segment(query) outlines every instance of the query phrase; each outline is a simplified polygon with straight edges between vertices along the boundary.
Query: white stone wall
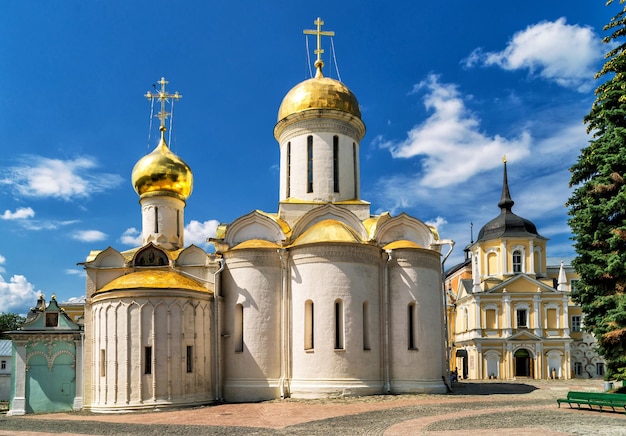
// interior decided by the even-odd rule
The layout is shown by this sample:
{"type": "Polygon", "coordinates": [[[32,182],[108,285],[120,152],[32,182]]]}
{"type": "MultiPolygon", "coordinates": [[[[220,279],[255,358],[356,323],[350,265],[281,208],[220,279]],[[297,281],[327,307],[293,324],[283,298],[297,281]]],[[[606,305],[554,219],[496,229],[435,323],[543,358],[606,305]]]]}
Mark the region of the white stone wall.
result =
{"type": "Polygon", "coordinates": [[[302,398],[351,395],[364,395],[382,392],[383,371],[381,366],[380,317],[380,251],[373,247],[330,243],[292,249],[291,280],[291,294],[293,317],[292,336],[293,350],[291,397],[302,398]],[[307,300],[313,301],[314,348],[305,350],[305,308],[307,300]],[[344,316],[343,329],[343,349],[335,349],[335,301],[342,299],[344,316]],[[369,328],[370,350],[364,350],[363,337],[363,327],[369,328]],[[364,327],[363,302],[369,302],[369,323],[364,327]]]}
{"type": "Polygon", "coordinates": [[[226,267],[221,276],[224,305],[224,315],[222,319],[223,381],[223,398],[230,402],[266,400],[280,398],[280,383],[282,364],[281,357],[286,357],[281,351],[281,318],[282,314],[281,291],[281,275],[280,260],[276,250],[244,250],[232,250],[225,254],[226,267]],[[241,305],[243,309],[243,348],[238,351],[239,334],[236,315],[237,305],[241,305]]]}
{"type": "Polygon", "coordinates": [[[134,291],[134,296],[129,292],[118,292],[114,295],[95,296],[90,314],[93,318],[89,324],[92,329],[90,367],[85,369],[91,372],[92,385],[86,388],[93,390],[89,396],[91,403],[85,405],[93,411],[110,411],[181,405],[204,404],[212,400],[213,384],[212,376],[213,358],[211,339],[213,329],[211,324],[213,304],[211,295],[197,292],[169,290],[166,295],[159,295],[163,290],[145,291],[134,291]],[[145,346],[152,346],[151,374],[145,374],[145,346]],[[187,346],[191,346],[193,358],[191,373],[186,366],[187,346]]]}
{"type": "Polygon", "coordinates": [[[446,390],[441,378],[444,373],[444,340],[443,301],[440,263],[438,253],[427,250],[394,250],[391,254],[389,270],[390,332],[390,369],[391,389],[393,393],[436,392],[445,392],[446,390]],[[409,350],[408,340],[409,320],[408,309],[410,304],[416,304],[414,348],[409,350]]]}

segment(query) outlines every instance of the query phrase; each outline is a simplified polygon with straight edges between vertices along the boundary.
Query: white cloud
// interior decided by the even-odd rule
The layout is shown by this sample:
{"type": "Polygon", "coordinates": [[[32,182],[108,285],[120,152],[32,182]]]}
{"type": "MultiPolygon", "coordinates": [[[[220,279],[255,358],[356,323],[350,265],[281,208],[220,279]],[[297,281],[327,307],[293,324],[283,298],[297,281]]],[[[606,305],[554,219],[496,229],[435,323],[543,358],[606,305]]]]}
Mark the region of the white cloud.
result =
{"type": "Polygon", "coordinates": [[[38,298],[41,291],[35,291],[35,287],[22,275],[13,275],[7,283],[0,274],[0,307],[3,312],[10,312],[14,313],[25,314],[29,308],[33,306],[38,298]]]}
{"type": "Polygon", "coordinates": [[[438,216],[433,220],[424,222],[428,225],[434,226],[435,228],[439,228],[445,226],[443,225],[447,224],[447,220],[444,218],[440,216],[438,216]]]}
{"type": "Polygon", "coordinates": [[[133,227],[131,227],[124,231],[120,239],[121,243],[132,246],[141,246],[142,242],[142,235],[140,231],[133,227]]]}
{"type": "Polygon", "coordinates": [[[4,273],[5,271],[4,267],[1,265],[5,264],[6,260],[6,258],[4,256],[0,255],[0,273],[4,273]]]}
{"type": "MultiPolygon", "coordinates": [[[[204,222],[200,222],[192,219],[184,228],[184,239],[186,245],[193,244],[206,248],[211,244],[206,242],[207,238],[213,238],[220,221],[210,220],[204,222]]],[[[136,246],[141,246],[142,242],[142,236],[141,231],[133,227],[131,227],[124,232],[120,239],[121,242],[127,245],[136,246]]]]}
{"type": "Polygon", "coordinates": [[[14,220],[31,218],[35,216],[35,213],[33,209],[29,207],[25,208],[19,208],[14,212],[9,211],[11,210],[6,210],[0,217],[1,219],[8,220],[14,220]]]}
{"type": "Polygon", "coordinates": [[[20,195],[31,197],[48,197],[69,200],[76,198],[85,198],[95,193],[104,191],[119,185],[123,180],[120,176],[115,174],[97,173],[94,169],[97,165],[95,160],[88,157],[66,160],[45,158],[40,156],[27,156],[23,165],[9,169],[10,177],[0,180],[0,184],[12,185],[20,195]]]}
{"type": "Polygon", "coordinates": [[[463,61],[466,66],[471,67],[477,64],[488,66],[497,66],[505,70],[528,70],[531,74],[556,83],[560,86],[575,89],[581,92],[589,91],[592,87],[594,75],[598,62],[603,58],[603,51],[601,39],[596,35],[591,27],[567,24],[565,18],[560,18],[554,22],[545,21],[529,26],[524,30],[516,33],[502,51],[496,52],[485,52],[480,48],[473,51],[468,58],[463,61]]]}
{"type": "Polygon", "coordinates": [[[68,275],[75,275],[85,277],[86,275],[86,273],[84,269],[66,269],[65,272],[68,275]]]}
{"type": "Polygon", "coordinates": [[[49,230],[55,230],[59,228],[77,223],[80,221],[76,220],[59,221],[55,220],[24,220],[19,222],[25,229],[34,231],[49,230]]]}
{"type": "Polygon", "coordinates": [[[194,244],[206,248],[210,244],[206,242],[207,238],[211,238],[215,236],[216,231],[219,221],[213,220],[209,220],[204,222],[200,222],[192,219],[185,227],[185,244],[194,244]]]}
{"type": "Polygon", "coordinates": [[[454,84],[440,84],[438,76],[431,74],[428,78],[415,86],[414,92],[426,89],[424,100],[425,107],[433,112],[426,121],[413,127],[407,134],[407,139],[397,143],[378,139],[380,146],[389,148],[394,157],[404,158],[421,157],[424,174],[419,184],[426,188],[440,188],[458,184],[485,170],[492,169],[500,164],[500,159],[504,154],[513,159],[520,159],[529,154],[531,139],[529,132],[522,132],[518,138],[507,139],[499,135],[490,137],[480,131],[480,119],[466,107],[460,93],[454,84]]]}
{"type": "Polygon", "coordinates": [[[71,235],[72,238],[83,242],[95,242],[104,240],[107,236],[106,234],[100,231],[96,230],[83,230],[77,231],[71,235]]]}

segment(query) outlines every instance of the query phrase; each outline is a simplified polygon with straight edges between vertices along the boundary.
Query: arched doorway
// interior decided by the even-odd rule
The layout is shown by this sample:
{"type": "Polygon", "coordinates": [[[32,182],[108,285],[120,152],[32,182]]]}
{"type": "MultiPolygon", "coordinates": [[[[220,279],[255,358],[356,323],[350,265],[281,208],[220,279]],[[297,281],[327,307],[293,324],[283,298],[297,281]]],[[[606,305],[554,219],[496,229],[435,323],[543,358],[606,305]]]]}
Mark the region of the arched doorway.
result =
{"type": "Polygon", "coordinates": [[[29,359],[25,382],[26,398],[26,413],[34,413],[72,411],[75,393],[75,372],[73,355],[66,353],[59,354],[56,358],[52,367],[48,367],[48,359],[42,353],[34,355],[29,359]]]}
{"type": "Polygon", "coordinates": [[[530,352],[526,349],[518,349],[514,354],[514,373],[515,377],[533,377],[532,370],[532,356],[530,352]]]}

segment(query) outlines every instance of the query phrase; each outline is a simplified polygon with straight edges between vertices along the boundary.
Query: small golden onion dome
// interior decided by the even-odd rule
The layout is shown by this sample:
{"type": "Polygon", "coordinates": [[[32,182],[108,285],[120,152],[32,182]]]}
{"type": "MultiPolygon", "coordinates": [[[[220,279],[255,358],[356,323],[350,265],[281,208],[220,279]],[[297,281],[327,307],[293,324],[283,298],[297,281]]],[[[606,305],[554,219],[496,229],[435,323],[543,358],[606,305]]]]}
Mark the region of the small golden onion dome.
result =
{"type": "Polygon", "coordinates": [[[361,114],[358,102],[355,96],[346,85],[341,82],[331,78],[324,77],[321,72],[321,67],[318,67],[316,77],[304,81],[295,86],[287,93],[282,102],[278,112],[278,121],[280,121],[289,115],[306,110],[317,109],[329,109],[341,111],[349,113],[361,119],[361,114]]]}
{"type": "Polygon", "coordinates": [[[140,196],[151,193],[157,193],[167,195],[173,195],[185,201],[190,195],[193,188],[193,175],[189,166],[179,157],[170,150],[165,141],[164,135],[165,129],[162,127],[160,141],[156,148],[150,153],[139,160],[135,165],[132,171],[132,182],[135,190],[140,196]]]}

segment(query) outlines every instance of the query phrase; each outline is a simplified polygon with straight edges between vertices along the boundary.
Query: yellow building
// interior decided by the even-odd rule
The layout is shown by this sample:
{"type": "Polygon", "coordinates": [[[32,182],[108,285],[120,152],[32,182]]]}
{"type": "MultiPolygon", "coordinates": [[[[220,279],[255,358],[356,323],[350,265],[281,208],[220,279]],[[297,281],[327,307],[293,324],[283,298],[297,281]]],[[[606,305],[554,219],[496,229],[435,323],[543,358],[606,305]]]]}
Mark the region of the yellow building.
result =
{"type": "Polygon", "coordinates": [[[450,371],[458,370],[459,377],[473,379],[511,379],[522,377],[538,379],[583,377],[588,378],[602,377],[604,373],[604,362],[593,349],[594,341],[592,336],[582,331],[583,314],[580,307],[571,302],[571,292],[578,278],[573,268],[562,263],[558,266],[547,266],[547,239],[539,234],[534,224],[512,212],[513,201],[510,195],[505,161],[502,196],[498,204],[501,213],[482,227],[476,241],[467,246],[465,261],[447,271],[446,286],[448,297],[448,335],[450,354],[450,371]]]}

